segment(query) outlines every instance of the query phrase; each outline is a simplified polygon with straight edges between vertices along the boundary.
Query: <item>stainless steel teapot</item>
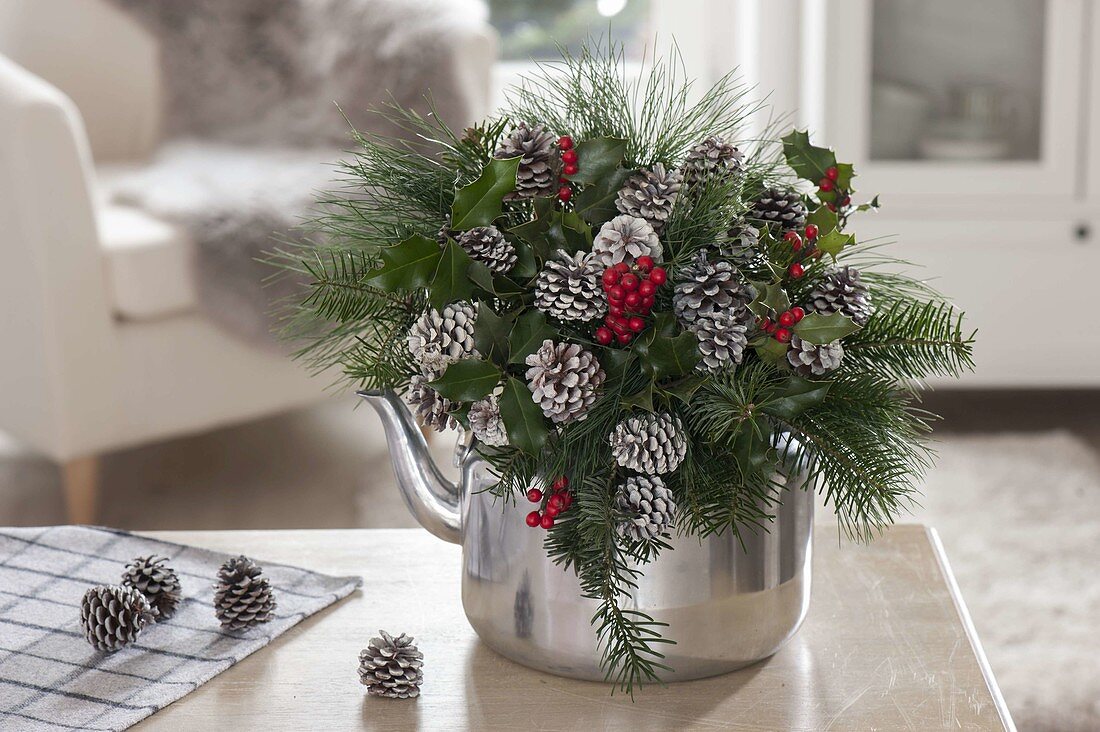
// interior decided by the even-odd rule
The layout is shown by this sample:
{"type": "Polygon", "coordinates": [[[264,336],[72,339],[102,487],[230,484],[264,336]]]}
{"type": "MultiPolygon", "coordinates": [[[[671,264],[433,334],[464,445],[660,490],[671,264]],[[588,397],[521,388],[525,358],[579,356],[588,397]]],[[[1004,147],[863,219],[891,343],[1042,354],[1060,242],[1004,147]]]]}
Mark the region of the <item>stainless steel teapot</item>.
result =
{"type": "MultiPolygon", "coordinates": [[[[498,501],[485,489],[495,481],[488,464],[473,450],[460,445],[455,460],[462,473],[458,486],[446,480],[431,459],[423,436],[401,398],[387,390],[360,393],[382,417],[396,478],[409,509],[421,525],[439,538],[463,546],[462,602],[469,621],[482,640],[500,654],[531,668],[573,678],[602,680],[601,654],[590,622],[598,603],[583,597],[575,574],[554,564],[546,555],[543,531],[530,529],[523,520],[529,507],[498,501]]],[[[693,536],[675,537],[657,560],[645,566],[637,588],[622,603],[670,624],[663,634],[677,643],[661,648],[674,671],[663,675],[665,681],[696,679],[732,671],[773,655],[796,631],[807,613],[810,594],[814,492],[805,489],[796,473],[786,480],[781,507],[767,531],[743,532],[742,543],[730,532],[702,539],[693,536]]]]}

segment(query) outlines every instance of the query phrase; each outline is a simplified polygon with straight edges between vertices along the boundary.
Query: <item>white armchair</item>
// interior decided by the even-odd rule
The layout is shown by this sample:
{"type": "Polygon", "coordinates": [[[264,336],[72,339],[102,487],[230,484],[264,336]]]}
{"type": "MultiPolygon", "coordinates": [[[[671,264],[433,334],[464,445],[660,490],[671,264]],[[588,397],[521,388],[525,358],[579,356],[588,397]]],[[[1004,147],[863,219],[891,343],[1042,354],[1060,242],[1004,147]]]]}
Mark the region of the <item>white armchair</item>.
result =
{"type": "MultiPolygon", "coordinates": [[[[0,287],[0,428],[62,464],[70,521],[91,522],[96,500],[96,455],[102,452],[242,421],[311,403],[323,396],[324,380],[312,379],[289,358],[251,346],[208,321],[197,309],[186,233],[137,210],[105,205],[97,193],[97,164],[143,161],[158,142],[160,95],[156,42],[127,16],[100,0],[5,0],[0,10],[0,116],[0,265],[3,275],[0,287]]],[[[471,93],[487,100],[493,38],[470,39],[480,50],[468,55],[471,93]]]]}

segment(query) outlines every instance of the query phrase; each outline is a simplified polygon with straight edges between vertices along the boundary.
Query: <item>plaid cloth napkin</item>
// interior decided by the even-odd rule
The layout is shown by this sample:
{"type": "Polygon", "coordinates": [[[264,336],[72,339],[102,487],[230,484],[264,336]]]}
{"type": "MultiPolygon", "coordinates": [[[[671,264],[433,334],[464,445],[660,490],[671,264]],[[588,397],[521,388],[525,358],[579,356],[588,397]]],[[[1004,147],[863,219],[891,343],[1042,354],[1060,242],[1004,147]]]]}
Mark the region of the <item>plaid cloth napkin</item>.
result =
{"type": "Polygon", "coordinates": [[[274,639],[302,620],[351,593],[362,581],[356,577],[333,577],[257,559],[273,587],[277,603],[274,620],[246,631],[232,632],[221,629],[212,611],[213,581],[228,555],[101,528],[63,526],[42,528],[0,528],[0,730],[123,730],[190,692],[274,639]],[[92,584],[118,584],[124,567],[132,558],[150,554],[164,555],[180,576],[184,598],[173,618],[147,627],[134,645],[112,654],[97,653],[85,640],[79,622],[81,597],[92,584]]]}

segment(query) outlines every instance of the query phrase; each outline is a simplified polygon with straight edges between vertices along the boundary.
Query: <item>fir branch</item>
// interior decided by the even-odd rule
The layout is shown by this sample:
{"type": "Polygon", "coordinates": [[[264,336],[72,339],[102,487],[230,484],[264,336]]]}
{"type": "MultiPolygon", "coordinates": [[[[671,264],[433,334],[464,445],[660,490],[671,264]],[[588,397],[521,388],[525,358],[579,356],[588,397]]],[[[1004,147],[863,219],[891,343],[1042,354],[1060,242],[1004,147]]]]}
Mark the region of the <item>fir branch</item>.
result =
{"type": "Polygon", "coordinates": [[[883,378],[899,380],[920,379],[933,374],[956,376],[974,367],[972,352],[974,333],[967,334],[963,329],[963,314],[958,312],[948,303],[933,300],[928,302],[910,301],[896,301],[878,309],[862,330],[845,340],[844,370],[876,374],[883,378]]]}

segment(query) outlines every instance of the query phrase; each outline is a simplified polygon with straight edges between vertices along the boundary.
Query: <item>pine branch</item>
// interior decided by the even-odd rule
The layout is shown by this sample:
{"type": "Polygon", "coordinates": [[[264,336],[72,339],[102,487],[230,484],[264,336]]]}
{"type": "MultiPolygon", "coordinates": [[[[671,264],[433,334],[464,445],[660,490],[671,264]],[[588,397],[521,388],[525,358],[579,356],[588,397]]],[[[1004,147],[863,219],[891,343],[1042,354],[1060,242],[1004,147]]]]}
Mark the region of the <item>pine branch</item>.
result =
{"type": "Polygon", "coordinates": [[[950,304],[940,301],[917,302],[911,301],[896,301],[876,311],[863,329],[845,341],[844,370],[852,372],[864,372],[895,380],[920,379],[932,374],[956,376],[974,367],[972,352],[974,333],[966,334],[963,330],[963,314],[955,311],[950,304]]]}

